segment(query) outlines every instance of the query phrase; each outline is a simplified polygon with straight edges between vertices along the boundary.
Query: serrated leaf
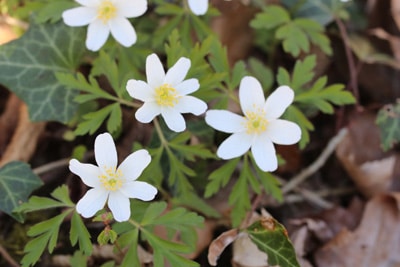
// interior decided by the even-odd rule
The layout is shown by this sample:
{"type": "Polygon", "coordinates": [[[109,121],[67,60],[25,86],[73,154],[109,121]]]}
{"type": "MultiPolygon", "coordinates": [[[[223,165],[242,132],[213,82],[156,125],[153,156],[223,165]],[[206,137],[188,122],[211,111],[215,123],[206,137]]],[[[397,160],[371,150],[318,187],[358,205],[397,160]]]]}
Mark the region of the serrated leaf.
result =
{"type": "Polygon", "coordinates": [[[31,266],[37,262],[47,246],[49,253],[52,253],[56,245],[57,240],[60,226],[64,219],[69,214],[71,210],[67,210],[67,211],[52,218],[34,225],[28,231],[28,235],[34,238],[27,243],[24,249],[25,254],[21,261],[22,266],[25,267],[31,266]]]}
{"type": "Polygon", "coordinates": [[[246,213],[250,208],[251,206],[248,186],[246,177],[243,172],[242,172],[237,181],[233,187],[228,199],[229,204],[234,207],[231,212],[232,222],[233,227],[238,227],[244,218],[246,213]]]}
{"type": "Polygon", "coordinates": [[[77,91],[66,90],[65,86],[59,84],[55,76],[55,72],[73,72],[81,60],[84,49],[84,41],[82,40],[83,28],[68,27],[61,22],[54,24],[39,24],[31,23],[28,31],[20,38],[4,45],[0,46],[0,83],[4,85],[24,101],[28,106],[30,117],[32,121],[43,121],[56,120],[64,123],[71,119],[78,106],[72,101],[77,91]]]}
{"type": "Polygon", "coordinates": [[[299,110],[296,106],[292,105],[290,106],[289,106],[284,115],[284,118],[297,123],[300,126],[301,130],[301,139],[299,143],[300,149],[302,149],[309,143],[310,139],[309,131],[315,130],[313,125],[304,114],[304,113],[299,110]]]}
{"type": "Polygon", "coordinates": [[[72,216],[71,220],[70,241],[72,245],[76,245],[79,241],[79,246],[81,253],[82,251],[84,255],[90,255],[91,253],[93,248],[90,235],[80,216],[76,211],[75,211],[72,216]]]}
{"type": "Polygon", "coordinates": [[[288,237],[287,232],[283,225],[282,225],[272,217],[262,217],[260,220],[254,223],[245,230],[249,235],[251,240],[255,243],[260,250],[264,252],[268,255],[268,265],[273,266],[279,265],[281,267],[300,267],[299,263],[297,262],[296,255],[294,248],[288,237]]]}
{"type": "Polygon", "coordinates": [[[253,28],[260,29],[260,28],[267,29],[272,29],[278,26],[286,23],[290,21],[290,17],[288,11],[285,9],[279,6],[275,5],[270,5],[263,10],[263,12],[257,14],[255,18],[250,22],[250,24],[253,28]]]}
{"type": "Polygon", "coordinates": [[[23,202],[26,202],[28,197],[32,191],[44,184],[39,177],[33,173],[29,165],[25,163],[14,161],[16,162],[11,162],[0,168],[0,209],[20,222],[22,222],[23,218],[22,214],[16,213],[14,215],[13,210],[17,207],[23,202]]]}
{"type": "MultiPolygon", "coordinates": [[[[248,63],[250,68],[250,71],[254,76],[256,78],[259,80],[263,88],[268,91],[271,87],[274,81],[273,74],[272,70],[267,66],[262,63],[262,62],[255,58],[250,58],[248,63]]],[[[245,75],[241,76],[242,77],[245,75]]]]}
{"type": "Polygon", "coordinates": [[[158,220],[158,218],[162,213],[167,207],[167,203],[165,202],[158,202],[154,203],[151,203],[145,212],[143,218],[141,222],[141,225],[145,225],[159,223],[158,220]],[[154,219],[156,219],[157,217],[157,220],[154,219]]]}
{"type": "Polygon", "coordinates": [[[384,150],[387,151],[400,142],[400,100],[398,100],[397,103],[384,106],[377,114],[376,122],[380,130],[381,136],[381,144],[384,150]]]}
{"type": "Polygon", "coordinates": [[[223,165],[217,169],[212,172],[209,177],[209,181],[206,187],[204,195],[207,198],[217,193],[220,188],[225,187],[231,178],[233,173],[237,166],[240,159],[241,158],[235,158],[235,159],[228,161],[223,165]]]}
{"type": "Polygon", "coordinates": [[[120,104],[117,102],[104,107],[97,111],[88,113],[83,116],[84,121],[80,123],[75,131],[75,135],[83,135],[87,133],[93,134],[103,123],[108,116],[107,129],[112,133],[114,132],[110,130],[116,130],[120,126],[121,120],[120,118],[122,117],[120,104]],[[111,121],[112,119],[117,121],[111,121]]]}
{"type": "Polygon", "coordinates": [[[120,244],[129,243],[130,245],[128,251],[127,251],[123,260],[120,266],[121,267],[141,266],[140,262],[139,261],[138,252],[137,254],[138,244],[139,230],[140,229],[136,228],[122,235],[121,235],[117,242],[120,244]]]}

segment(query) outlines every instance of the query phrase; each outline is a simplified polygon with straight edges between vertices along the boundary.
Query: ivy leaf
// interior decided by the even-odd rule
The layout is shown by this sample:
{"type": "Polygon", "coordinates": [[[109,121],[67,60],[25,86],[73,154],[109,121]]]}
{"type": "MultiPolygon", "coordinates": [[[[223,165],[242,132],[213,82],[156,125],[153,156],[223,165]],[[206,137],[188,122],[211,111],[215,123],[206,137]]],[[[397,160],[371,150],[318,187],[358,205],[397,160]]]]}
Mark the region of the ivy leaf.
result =
{"type": "Polygon", "coordinates": [[[85,48],[82,38],[83,28],[67,27],[61,22],[54,24],[37,24],[32,22],[27,32],[20,38],[4,45],[0,47],[0,83],[4,85],[24,101],[28,106],[30,117],[33,121],[40,121],[53,120],[62,122],[66,122],[70,120],[76,110],[77,106],[73,99],[77,92],[69,90],[66,90],[65,86],[59,84],[55,76],[55,72],[73,72],[80,62],[85,48]]]}
{"type": "Polygon", "coordinates": [[[260,220],[254,223],[245,230],[249,235],[251,240],[257,245],[258,249],[264,252],[268,255],[268,265],[272,266],[289,267],[300,267],[299,263],[297,262],[296,255],[294,248],[288,237],[287,232],[283,225],[282,225],[272,217],[262,217],[260,220]]]}
{"type": "Polygon", "coordinates": [[[379,111],[377,115],[376,122],[380,130],[381,136],[381,143],[384,150],[386,151],[392,148],[396,144],[400,143],[400,100],[396,100],[398,101],[394,104],[390,104],[385,106],[379,111]]]}
{"type": "Polygon", "coordinates": [[[21,162],[14,161],[16,162],[11,162],[0,168],[0,209],[20,222],[23,222],[23,217],[21,213],[13,213],[13,210],[20,205],[21,202],[25,202],[32,191],[44,184],[39,177],[33,173],[31,169],[28,164],[21,162]]]}

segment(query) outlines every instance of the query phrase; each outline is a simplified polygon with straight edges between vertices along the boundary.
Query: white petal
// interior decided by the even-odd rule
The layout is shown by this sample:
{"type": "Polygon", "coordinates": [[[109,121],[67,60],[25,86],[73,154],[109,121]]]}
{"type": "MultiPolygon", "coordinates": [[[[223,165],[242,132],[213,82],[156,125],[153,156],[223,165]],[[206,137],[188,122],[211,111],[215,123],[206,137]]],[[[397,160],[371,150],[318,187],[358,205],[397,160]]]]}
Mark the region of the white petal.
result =
{"type": "Polygon", "coordinates": [[[89,50],[94,51],[98,51],[105,43],[109,35],[110,31],[108,25],[105,24],[100,20],[97,19],[95,20],[89,24],[87,33],[86,46],[89,50]]]}
{"type": "Polygon", "coordinates": [[[117,165],[117,153],[116,149],[115,144],[112,137],[109,133],[104,133],[98,135],[95,140],[95,149],[94,147],[96,161],[102,172],[104,168],[115,168],[117,165]]]}
{"type": "Polygon", "coordinates": [[[160,114],[160,107],[154,102],[145,102],[142,107],[141,107],[136,111],[135,116],[135,117],[139,122],[144,123],[148,123],[152,121],[156,116],[160,114]]]}
{"type": "Polygon", "coordinates": [[[230,136],[224,141],[222,142],[217,151],[217,154],[220,158],[225,159],[230,159],[241,156],[242,155],[246,153],[249,149],[251,145],[252,141],[252,136],[249,135],[245,133],[235,133],[230,136]]]}
{"type": "Polygon", "coordinates": [[[138,80],[136,80],[130,79],[132,80],[128,80],[126,88],[128,92],[131,97],[142,101],[145,102],[149,100],[153,99],[153,90],[146,82],[138,80]]]}
{"type": "Polygon", "coordinates": [[[77,160],[75,159],[71,159],[69,163],[69,167],[70,171],[78,176],[82,179],[83,183],[90,187],[96,187],[94,188],[101,186],[101,184],[99,178],[98,178],[101,173],[100,169],[96,166],[91,164],[87,164],[81,163],[77,160]]]}
{"type": "Polygon", "coordinates": [[[130,217],[131,212],[130,211],[130,203],[129,198],[124,195],[119,191],[114,191],[116,192],[110,192],[108,203],[108,206],[112,213],[115,220],[119,222],[127,221],[130,217]]]}
{"type": "Polygon", "coordinates": [[[186,95],[194,92],[198,90],[200,86],[200,85],[197,79],[193,78],[191,79],[185,80],[174,87],[179,93],[181,95],[186,95]]]}
{"type": "Polygon", "coordinates": [[[167,83],[173,86],[174,87],[183,81],[189,70],[191,63],[189,59],[184,57],[181,57],[168,71],[166,74],[165,79],[165,83],[167,83]]]}
{"type": "Polygon", "coordinates": [[[120,0],[115,2],[115,4],[118,10],[118,15],[129,18],[141,16],[142,15],[146,12],[147,8],[147,0],[120,0]]]}
{"type": "Polygon", "coordinates": [[[208,6],[208,0],[188,0],[188,3],[190,8],[195,15],[203,15],[207,12],[208,6]]]}
{"type": "Polygon", "coordinates": [[[293,102],[294,96],[294,92],[290,87],[286,86],[280,86],[267,98],[264,109],[266,113],[267,118],[271,118],[275,119],[280,117],[284,112],[289,105],[293,102]]]}
{"type": "Polygon", "coordinates": [[[146,60],[146,73],[147,79],[149,86],[155,89],[156,88],[160,86],[164,83],[165,73],[163,66],[160,60],[157,55],[153,53],[153,54],[149,55],[146,60]]]}
{"type": "Polygon", "coordinates": [[[251,151],[254,157],[256,163],[261,170],[266,171],[274,171],[276,170],[278,166],[276,153],[272,142],[269,140],[265,138],[257,138],[253,145],[252,146],[251,151]]]}
{"type": "Polygon", "coordinates": [[[265,102],[264,94],[261,85],[258,80],[251,76],[247,76],[242,78],[239,89],[239,98],[242,111],[245,114],[250,111],[255,111],[255,109],[263,109],[265,102]]]}
{"type": "Polygon", "coordinates": [[[279,120],[274,120],[269,123],[267,128],[266,133],[272,141],[274,143],[284,145],[289,145],[297,143],[301,138],[301,130],[299,126],[297,124],[290,121],[285,120],[281,120],[277,119],[279,120]]]}
{"type": "Polygon", "coordinates": [[[183,117],[176,109],[170,108],[166,108],[162,110],[161,114],[165,122],[169,128],[173,131],[177,132],[181,132],[185,130],[186,129],[186,125],[185,121],[183,117]]]}
{"type": "Polygon", "coordinates": [[[125,18],[119,17],[117,17],[109,21],[110,30],[113,37],[122,45],[126,47],[130,47],[131,46],[136,42],[137,38],[136,32],[135,31],[131,23],[125,18]]]}
{"type": "Polygon", "coordinates": [[[153,199],[157,193],[157,188],[151,185],[146,182],[140,181],[132,181],[134,182],[126,183],[123,188],[119,190],[128,197],[130,198],[134,198],[139,199],[145,201],[149,201],[153,199]]]}
{"type": "Polygon", "coordinates": [[[205,119],[206,123],[215,129],[223,132],[230,133],[241,132],[245,131],[245,129],[246,119],[243,117],[237,114],[224,110],[210,110],[206,112],[206,114],[205,119]]]}
{"type": "Polygon", "coordinates": [[[203,101],[195,97],[191,96],[182,96],[179,100],[179,102],[173,107],[181,113],[191,113],[197,116],[203,113],[207,110],[207,104],[203,101]]]}
{"type": "Polygon", "coordinates": [[[88,191],[86,193],[78,202],[76,206],[76,209],[79,214],[86,218],[92,217],[96,212],[103,208],[106,202],[108,195],[108,191],[102,188],[94,188],[96,189],[91,189],[88,191]]]}
{"type": "Polygon", "coordinates": [[[148,165],[151,161],[151,157],[146,149],[141,149],[131,154],[122,162],[118,168],[122,173],[124,177],[127,181],[132,181],[137,179],[148,165]]]}
{"type": "Polygon", "coordinates": [[[82,26],[87,25],[95,19],[97,15],[96,9],[85,7],[78,7],[70,9],[69,9],[63,12],[62,15],[63,20],[66,25],[74,27],[75,26],[82,26]]]}

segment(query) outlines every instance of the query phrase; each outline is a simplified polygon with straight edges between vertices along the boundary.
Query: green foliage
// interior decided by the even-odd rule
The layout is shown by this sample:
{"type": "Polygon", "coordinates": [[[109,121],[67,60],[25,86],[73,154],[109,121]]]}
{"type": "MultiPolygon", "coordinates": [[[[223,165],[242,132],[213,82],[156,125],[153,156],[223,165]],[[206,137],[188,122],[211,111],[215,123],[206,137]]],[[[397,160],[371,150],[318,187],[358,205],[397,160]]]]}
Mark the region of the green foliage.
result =
{"type": "Polygon", "coordinates": [[[265,252],[268,256],[268,265],[272,266],[289,267],[300,267],[299,263],[297,262],[296,255],[294,248],[288,237],[287,232],[283,225],[282,225],[272,217],[267,218],[263,217],[258,221],[254,223],[245,230],[249,235],[251,239],[257,246],[259,250],[265,252]]]}
{"type": "Polygon", "coordinates": [[[26,245],[24,249],[25,254],[21,261],[22,266],[33,266],[44,252],[47,246],[48,253],[52,253],[56,245],[61,226],[66,217],[72,213],[71,223],[70,240],[72,245],[79,243],[80,251],[86,255],[90,255],[92,248],[92,244],[88,231],[79,215],[75,212],[74,203],[70,200],[68,188],[64,185],[55,189],[51,194],[52,198],[32,196],[28,202],[24,203],[15,210],[18,212],[25,213],[52,208],[65,208],[61,214],[36,224],[29,229],[28,234],[32,238],[26,245]]]}
{"type": "Polygon", "coordinates": [[[137,243],[139,231],[144,240],[146,240],[153,249],[154,267],[164,266],[165,260],[173,266],[199,266],[198,264],[181,256],[193,251],[196,243],[197,236],[195,228],[200,227],[204,222],[203,218],[193,212],[190,212],[183,208],[177,208],[167,209],[167,203],[163,202],[156,202],[149,205],[142,203],[138,205],[134,205],[133,216],[134,220],[130,220],[129,223],[120,224],[116,224],[114,228],[119,232],[120,236],[117,241],[121,247],[128,247],[128,252],[121,265],[122,266],[138,266],[137,255],[137,243]],[[153,230],[155,226],[164,228],[167,234],[167,239],[162,238],[155,234],[153,230]],[[181,239],[179,243],[171,240],[180,232],[181,239]]]}
{"type": "Polygon", "coordinates": [[[313,54],[301,60],[298,60],[295,65],[291,75],[289,73],[286,69],[280,67],[278,71],[277,78],[279,85],[287,85],[295,91],[295,104],[290,106],[284,115],[284,117],[297,123],[302,128],[302,138],[300,142],[300,147],[304,148],[309,141],[309,131],[313,130],[314,127],[307,117],[307,115],[313,115],[318,111],[329,114],[334,112],[333,104],[338,105],[352,104],[355,103],[355,99],[350,92],[344,90],[344,86],[341,84],[334,84],[327,86],[327,77],[325,76],[320,77],[314,82],[313,82],[315,74],[313,70],[316,65],[316,58],[313,54]]]}
{"type": "Polygon", "coordinates": [[[62,122],[66,122],[71,119],[78,106],[72,100],[78,92],[68,90],[62,85],[60,85],[55,77],[56,72],[70,73],[74,71],[80,61],[84,51],[84,44],[82,41],[82,29],[67,27],[62,22],[54,24],[41,24],[31,23],[28,31],[20,38],[7,44],[0,46],[0,84],[2,84],[12,91],[28,105],[30,117],[33,121],[54,120],[62,122]]]}
{"type": "Polygon", "coordinates": [[[299,56],[301,51],[306,52],[310,52],[310,42],[321,48],[323,52],[329,55],[333,53],[332,52],[329,39],[323,34],[324,28],[314,20],[306,18],[297,18],[291,19],[288,11],[282,7],[274,5],[272,5],[265,8],[262,12],[257,14],[250,24],[253,28],[258,29],[275,30],[275,38],[281,41],[285,52],[289,53],[295,57],[299,56]]]}
{"type": "Polygon", "coordinates": [[[29,165],[25,163],[15,161],[7,164],[0,168],[0,210],[1,210],[20,222],[24,221],[23,220],[23,215],[20,213],[14,211],[15,208],[20,205],[21,202],[26,201],[31,192],[42,185],[43,183],[39,177],[33,173],[29,165]]]}
{"type": "Polygon", "coordinates": [[[395,104],[391,104],[387,105],[380,109],[377,115],[376,122],[380,130],[382,148],[386,151],[392,148],[400,142],[400,99],[395,104]]]}

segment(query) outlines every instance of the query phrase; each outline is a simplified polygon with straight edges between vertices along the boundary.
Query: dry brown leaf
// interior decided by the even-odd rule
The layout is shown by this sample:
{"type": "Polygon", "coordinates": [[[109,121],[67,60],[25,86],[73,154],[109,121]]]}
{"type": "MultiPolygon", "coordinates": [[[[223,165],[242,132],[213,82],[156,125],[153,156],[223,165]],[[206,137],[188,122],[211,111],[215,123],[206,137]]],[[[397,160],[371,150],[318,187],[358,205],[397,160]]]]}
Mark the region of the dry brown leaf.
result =
{"type": "Polygon", "coordinates": [[[376,196],[367,203],[361,222],[357,229],[353,232],[346,229],[342,230],[338,235],[320,249],[315,255],[315,261],[317,266],[326,267],[389,267],[400,265],[400,255],[398,252],[400,249],[400,211],[399,207],[400,193],[389,194],[376,196]]]}
{"type": "Polygon", "coordinates": [[[400,59],[400,37],[395,36],[388,33],[388,32],[381,28],[374,28],[369,31],[370,33],[379,38],[385,40],[389,42],[391,49],[395,58],[399,63],[400,59]]]}
{"type": "Polygon", "coordinates": [[[368,197],[384,192],[393,191],[396,187],[394,172],[396,162],[400,157],[399,155],[393,152],[383,152],[380,145],[380,135],[379,130],[375,123],[375,115],[365,112],[352,117],[349,126],[349,131],[347,135],[337,147],[336,154],[342,164],[361,192],[368,197]]]}
{"type": "Polygon", "coordinates": [[[232,230],[225,231],[214,240],[211,243],[209,247],[208,256],[208,261],[211,266],[215,266],[217,265],[217,261],[220,256],[226,247],[229,245],[234,241],[235,241],[238,236],[239,230],[237,229],[230,229],[232,230]]]}
{"type": "Polygon", "coordinates": [[[18,125],[16,131],[15,131],[10,143],[1,158],[0,163],[0,167],[11,161],[18,160],[28,162],[34,153],[38,142],[39,138],[44,130],[46,123],[42,122],[34,123],[30,121],[27,107],[24,103],[20,107],[18,125]]]}
{"type": "Polygon", "coordinates": [[[391,13],[394,20],[396,24],[398,29],[400,30],[400,1],[398,0],[391,0],[391,13]]]}

